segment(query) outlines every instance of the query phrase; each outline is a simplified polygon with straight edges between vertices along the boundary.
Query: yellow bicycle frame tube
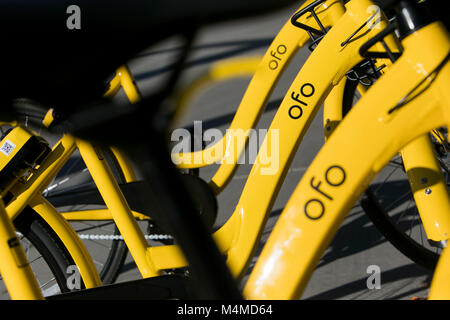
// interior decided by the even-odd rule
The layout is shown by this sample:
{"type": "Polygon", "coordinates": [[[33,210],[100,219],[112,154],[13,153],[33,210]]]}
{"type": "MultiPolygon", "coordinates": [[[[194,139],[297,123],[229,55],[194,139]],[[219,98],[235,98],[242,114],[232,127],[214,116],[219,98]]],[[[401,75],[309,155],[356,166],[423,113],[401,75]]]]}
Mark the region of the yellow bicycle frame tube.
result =
{"type": "Polygon", "coordinates": [[[326,99],[324,103],[323,115],[323,119],[324,135],[326,141],[328,138],[337,127],[343,118],[342,108],[343,108],[344,91],[346,83],[347,78],[343,78],[332,90],[326,99]]]}
{"type": "MultiPolygon", "coordinates": [[[[122,87],[130,103],[136,103],[140,101],[142,97],[137,86],[134,78],[129,69],[126,65],[123,65],[116,70],[114,78],[110,81],[108,90],[104,95],[104,97],[112,99],[122,87]]],[[[65,219],[70,221],[83,220],[111,220],[112,216],[109,209],[102,209],[100,210],[86,210],[66,212],[61,213],[65,218],[65,219]]],[[[110,147],[110,149],[113,153],[118,163],[126,183],[134,182],[137,181],[136,175],[131,163],[123,151],[115,147],[110,147]]],[[[136,212],[132,212],[134,217],[139,220],[147,219],[150,217],[136,212]]]]}
{"type": "MultiPolygon", "coordinates": [[[[106,209],[98,209],[80,210],[63,212],[59,213],[68,221],[84,221],[82,220],[99,221],[112,220],[113,218],[109,209],[105,208],[106,209]]],[[[135,211],[131,211],[134,218],[141,221],[150,219],[150,217],[144,214],[135,211]]]]}
{"type": "Polygon", "coordinates": [[[430,84],[434,69],[446,59],[450,49],[449,36],[442,24],[436,22],[421,29],[405,38],[402,42],[405,49],[400,59],[392,66],[390,71],[378,80],[349,113],[328,140],[310,166],[292,195],[275,226],[245,287],[244,296],[250,299],[296,299],[300,297],[318,261],[347,213],[375,176],[399,150],[414,139],[436,128],[450,123],[448,83],[450,79],[450,67],[448,63],[442,68],[428,89],[419,94],[413,93],[414,98],[408,100],[407,104],[396,110],[391,109],[426,78],[426,84],[430,84]]]}
{"type": "MultiPolygon", "coordinates": [[[[62,239],[78,266],[84,281],[87,287],[100,285],[98,277],[92,271],[90,261],[84,247],[77,242],[78,238],[71,234],[72,230],[55,215],[56,210],[52,210],[52,206],[39,196],[43,189],[53,178],[74,150],[74,139],[66,134],[53,151],[51,156],[45,161],[27,184],[23,186],[18,186],[13,192],[17,195],[7,208],[8,214],[13,219],[29,202],[35,209],[57,232],[62,239]],[[80,257],[85,257],[85,260],[80,260],[80,257]]],[[[276,39],[282,44],[277,44],[274,48],[278,54],[285,54],[283,62],[278,62],[278,57],[273,55],[268,56],[269,73],[275,74],[275,81],[278,79],[288,62],[297,51],[308,39],[306,33],[292,26],[289,21],[285,29],[291,29],[291,37],[286,31],[276,39]],[[280,53],[285,45],[289,45],[289,52],[280,53]],[[299,34],[299,36],[292,37],[293,34],[299,34]],[[277,72],[272,72],[277,68],[277,72]]],[[[157,265],[162,269],[166,269],[173,265],[182,267],[186,263],[177,246],[169,246],[168,250],[163,250],[156,248],[150,248],[143,242],[135,239],[127,243],[132,242],[130,251],[135,252],[146,248],[150,256],[161,262],[157,265]],[[164,264],[167,259],[171,260],[169,264],[164,264]]],[[[117,71],[105,96],[110,97],[114,96],[122,86],[130,102],[134,103],[140,100],[140,94],[129,70],[126,66],[122,66],[117,71]]],[[[319,13],[323,22],[336,20],[342,13],[341,1],[335,0],[322,5],[323,13],[319,13]]],[[[136,178],[128,161],[118,150],[113,150],[124,172],[127,182],[135,181],[136,178]]],[[[145,276],[153,276],[158,274],[150,264],[142,259],[144,251],[134,257],[139,261],[138,265],[141,272],[145,276]]],[[[78,142],[84,150],[84,161],[92,156],[92,146],[78,142]]],[[[105,178],[106,170],[103,166],[101,174],[96,174],[100,180],[110,185],[112,178],[105,178]]],[[[48,126],[53,120],[51,109],[44,119],[44,125],[48,126]]],[[[109,198],[120,190],[103,192],[102,196],[109,198]]],[[[121,230],[126,234],[136,234],[138,238],[140,233],[135,233],[136,230],[121,230]]],[[[123,212],[127,207],[124,200],[119,207],[123,212]]],[[[267,101],[270,91],[266,97],[261,97],[264,101],[260,104],[264,106],[267,101]]],[[[261,90],[261,84],[254,86],[253,92],[261,90]]],[[[127,216],[125,225],[132,223],[131,217],[127,216]]],[[[304,23],[315,23],[310,16],[304,23]]],[[[260,112],[255,115],[254,123],[260,117],[260,112]]],[[[108,213],[104,218],[110,218],[110,210],[104,210],[108,213]]],[[[72,218],[77,219],[81,216],[76,214],[72,218]]],[[[223,235],[221,239],[228,239],[223,235]]],[[[305,5],[313,1],[309,0],[305,5]]],[[[268,52],[276,52],[272,50],[268,52]]]]}

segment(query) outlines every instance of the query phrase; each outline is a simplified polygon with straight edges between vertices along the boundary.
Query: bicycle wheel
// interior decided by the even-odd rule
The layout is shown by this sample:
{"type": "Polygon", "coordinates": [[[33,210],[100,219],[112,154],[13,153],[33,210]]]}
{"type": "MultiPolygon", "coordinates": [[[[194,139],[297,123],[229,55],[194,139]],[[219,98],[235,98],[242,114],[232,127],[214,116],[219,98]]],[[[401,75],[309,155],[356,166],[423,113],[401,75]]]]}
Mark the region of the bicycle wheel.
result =
{"type": "MultiPolygon", "coordinates": [[[[389,163],[377,176],[361,198],[361,205],[364,211],[381,234],[398,250],[404,255],[417,264],[430,270],[434,270],[445,243],[439,243],[428,240],[417,208],[415,204],[408,178],[403,166],[401,156],[397,155],[389,163]]],[[[356,81],[347,81],[345,89],[343,105],[343,116],[347,113],[358,99],[359,95],[356,91],[356,81]]],[[[442,169],[447,179],[447,185],[449,184],[448,173],[448,156],[442,152],[437,152],[442,169]]]]}
{"type": "MultiPolygon", "coordinates": [[[[20,215],[14,221],[14,225],[19,239],[42,291],[44,297],[71,291],[71,289],[83,289],[84,285],[80,277],[78,282],[73,281],[74,287],[69,278],[74,273],[70,266],[76,266],[67,250],[61,241],[47,223],[30,207],[26,207],[20,215]]],[[[0,276],[0,299],[9,299],[9,295],[2,278],[0,276]]]]}

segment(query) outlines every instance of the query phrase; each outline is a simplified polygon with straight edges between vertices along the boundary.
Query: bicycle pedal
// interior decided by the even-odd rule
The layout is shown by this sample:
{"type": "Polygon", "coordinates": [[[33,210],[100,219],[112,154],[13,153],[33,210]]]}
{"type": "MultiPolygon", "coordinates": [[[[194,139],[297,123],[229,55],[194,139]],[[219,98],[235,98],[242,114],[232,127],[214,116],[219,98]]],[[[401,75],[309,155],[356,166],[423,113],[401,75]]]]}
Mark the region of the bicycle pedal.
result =
{"type": "Polygon", "coordinates": [[[192,296],[189,287],[189,278],[178,275],[165,275],[156,277],[136,280],[108,285],[95,288],[88,289],[70,292],[47,297],[48,300],[156,300],[179,299],[186,299],[192,296]]]}

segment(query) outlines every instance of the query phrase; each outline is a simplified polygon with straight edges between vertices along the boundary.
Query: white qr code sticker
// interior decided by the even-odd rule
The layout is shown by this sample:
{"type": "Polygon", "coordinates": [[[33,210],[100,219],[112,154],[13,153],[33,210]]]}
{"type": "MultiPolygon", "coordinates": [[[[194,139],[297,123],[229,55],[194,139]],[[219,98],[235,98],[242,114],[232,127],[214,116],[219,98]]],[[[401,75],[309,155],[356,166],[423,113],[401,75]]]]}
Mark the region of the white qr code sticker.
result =
{"type": "Polygon", "coordinates": [[[8,140],[6,140],[0,148],[0,151],[7,156],[9,156],[15,148],[16,146],[15,144],[8,140]]]}

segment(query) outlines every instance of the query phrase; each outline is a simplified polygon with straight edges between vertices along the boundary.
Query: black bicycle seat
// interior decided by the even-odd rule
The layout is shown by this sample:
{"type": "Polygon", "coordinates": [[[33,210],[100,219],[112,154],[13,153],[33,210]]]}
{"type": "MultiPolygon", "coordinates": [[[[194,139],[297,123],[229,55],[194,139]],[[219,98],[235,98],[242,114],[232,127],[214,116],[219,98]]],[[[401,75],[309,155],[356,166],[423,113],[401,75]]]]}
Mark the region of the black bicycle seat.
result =
{"type": "Polygon", "coordinates": [[[102,95],[104,91],[104,81],[121,65],[138,53],[156,42],[173,35],[179,34],[187,30],[216,22],[257,14],[280,8],[295,1],[291,0],[232,0],[222,1],[200,0],[129,0],[125,1],[85,0],[1,0],[0,5],[0,36],[2,40],[2,98],[6,104],[11,98],[26,97],[60,110],[74,108],[102,95]],[[67,9],[74,5],[78,6],[80,14],[80,29],[68,29],[67,20],[75,12],[67,9]]]}

